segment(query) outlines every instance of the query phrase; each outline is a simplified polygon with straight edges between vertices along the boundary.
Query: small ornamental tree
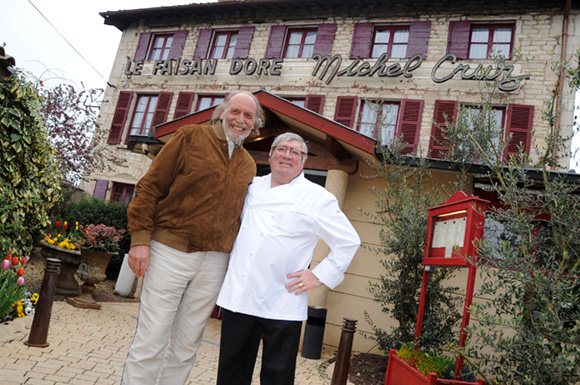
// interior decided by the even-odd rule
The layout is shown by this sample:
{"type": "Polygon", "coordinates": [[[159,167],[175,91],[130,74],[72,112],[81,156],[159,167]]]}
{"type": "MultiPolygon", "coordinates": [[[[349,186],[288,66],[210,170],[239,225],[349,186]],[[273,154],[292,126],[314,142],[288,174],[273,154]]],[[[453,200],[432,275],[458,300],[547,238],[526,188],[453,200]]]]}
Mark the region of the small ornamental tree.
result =
{"type": "Polygon", "coordinates": [[[13,75],[0,82],[0,251],[0,255],[12,254],[22,256],[31,254],[37,232],[49,223],[48,211],[59,200],[62,175],[55,160],[55,154],[50,142],[44,119],[41,113],[42,99],[36,87],[21,75],[13,75]]]}
{"type": "Polygon", "coordinates": [[[63,83],[55,87],[50,88],[46,87],[41,88],[41,95],[45,98],[40,111],[46,122],[50,139],[55,149],[58,163],[66,181],[73,184],[96,171],[111,170],[115,166],[124,164],[124,160],[116,156],[110,149],[102,145],[106,131],[98,125],[99,98],[104,90],[98,89],[85,89],[79,92],[72,85],[63,83]]]}

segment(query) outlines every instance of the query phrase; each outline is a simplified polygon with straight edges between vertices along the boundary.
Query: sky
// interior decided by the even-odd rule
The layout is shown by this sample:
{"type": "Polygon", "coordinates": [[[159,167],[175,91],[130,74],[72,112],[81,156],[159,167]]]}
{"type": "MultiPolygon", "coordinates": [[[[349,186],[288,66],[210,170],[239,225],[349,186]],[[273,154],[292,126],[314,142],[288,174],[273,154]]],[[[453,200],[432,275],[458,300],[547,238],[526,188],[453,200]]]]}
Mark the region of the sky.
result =
{"type": "Polygon", "coordinates": [[[100,0],[96,1],[76,0],[0,0],[0,44],[4,47],[6,54],[14,57],[18,68],[28,71],[49,85],[62,83],[58,78],[64,78],[79,88],[105,88],[111,71],[122,33],[114,26],[105,25],[100,12],[134,9],[217,1],[215,0],[100,0]]]}

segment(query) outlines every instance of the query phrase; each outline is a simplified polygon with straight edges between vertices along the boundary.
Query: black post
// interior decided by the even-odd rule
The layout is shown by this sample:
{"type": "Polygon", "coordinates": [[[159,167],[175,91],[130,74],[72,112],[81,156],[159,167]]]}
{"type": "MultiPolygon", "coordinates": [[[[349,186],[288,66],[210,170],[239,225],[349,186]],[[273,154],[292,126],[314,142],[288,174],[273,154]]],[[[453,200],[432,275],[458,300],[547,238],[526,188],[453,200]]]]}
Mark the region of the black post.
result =
{"type": "Polygon", "coordinates": [[[36,308],[32,325],[28,341],[23,344],[33,347],[48,347],[47,338],[52,309],[56,288],[57,279],[60,272],[61,261],[53,258],[46,258],[46,267],[39,295],[38,303],[36,308]]]}
{"type": "Polygon", "coordinates": [[[323,342],[324,333],[327,309],[320,307],[308,306],[308,316],[304,334],[304,336],[301,357],[312,359],[320,359],[323,342]]]}
{"type": "Polygon", "coordinates": [[[356,326],[357,320],[348,318],[344,318],[343,326],[337,354],[337,357],[331,381],[331,385],[346,385],[348,377],[350,362],[350,358],[352,347],[353,335],[356,330],[356,326]]]}

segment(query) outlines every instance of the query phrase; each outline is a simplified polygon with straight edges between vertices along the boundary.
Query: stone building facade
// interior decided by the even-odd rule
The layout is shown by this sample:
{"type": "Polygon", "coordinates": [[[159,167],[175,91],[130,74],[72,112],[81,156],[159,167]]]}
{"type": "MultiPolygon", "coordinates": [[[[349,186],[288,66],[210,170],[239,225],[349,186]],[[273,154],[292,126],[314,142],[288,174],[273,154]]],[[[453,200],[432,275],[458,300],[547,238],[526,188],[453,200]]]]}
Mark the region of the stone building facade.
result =
{"type": "MultiPolygon", "coordinates": [[[[343,0],[246,0],[120,11],[102,12],[105,22],[123,32],[101,111],[100,124],[110,129],[107,145],[128,162],[113,172],[91,175],[92,180],[82,186],[85,191],[108,201],[130,201],[134,185],[146,171],[155,154],[181,124],[208,122],[213,106],[229,92],[240,89],[256,92],[268,115],[262,135],[245,143],[264,173],[269,145],[275,133],[290,130],[307,137],[312,147],[306,168],[309,174],[335,194],[366,245],[379,245],[379,230],[361,211],[376,212],[375,197],[368,184],[381,185],[381,181],[362,177],[373,173],[364,161],[374,161],[376,146],[388,146],[396,136],[406,143],[404,154],[409,157],[427,156],[436,160],[442,158],[447,147],[439,140],[445,119],[455,119],[459,106],[473,106],[491,91],[482,87],[481,75],[486,72],[498,96],[493,103],[496,121],[502,128],[502,135],[510,140],[508,153],[522,145],[531,156],[538,158],[534,145],[543,148],[550,129],[541,114],[559,82],[551,63],[570,58],[580,44],[580,2],[567,0],[553,2],[502,0],[465,1],[343,0]],[[505,55],[506,61],[499,63],[489,58],[492,52],[505,55]]],[[[324,343],[337,346],[343,317],[357,318],[359,331],[372,331],[362,315],[366,310],[377,324],[387,326],[393,321],[383,316],[367,290],[369,281],[375,281],[381,272],[380,256],[362,247],[347,273],[347,278],[335,291],[312,293],[310,303],[328,308],[324,343]]],[[[575,95],[563,85],[560,124],[563,136],[572,134],[575,95]]],[[[367,352],[375,343],[356,334],[353,349],[367,352]]],[[[560,172],[568,171],[569,148],[560,153],[560,172]]],[[[318,246],[314,264],[325,255],[324,245],[318,246]]],[[[451,177],[448,171],[437,174],[442,181],[451,177]]]]}

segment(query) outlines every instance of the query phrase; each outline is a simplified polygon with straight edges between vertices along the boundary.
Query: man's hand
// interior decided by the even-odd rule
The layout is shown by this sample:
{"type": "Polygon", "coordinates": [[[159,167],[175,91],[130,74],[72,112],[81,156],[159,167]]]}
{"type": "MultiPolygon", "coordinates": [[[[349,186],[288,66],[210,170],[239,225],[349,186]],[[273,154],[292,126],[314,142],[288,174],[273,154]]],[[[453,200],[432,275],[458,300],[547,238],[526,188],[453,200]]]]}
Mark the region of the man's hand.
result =
{"type": "Polygon", "coordinates": [[[129,253],[128,264],[131,269],[137,277],[143,277],[148,268],[150,260],[150,246],[146,245],[138,245],[131,247],[129,253]]]}
{"type": "Polygon", "coordinates": [[[289,279],[296,278],[285,286],[289,293],[296,291],[295,295],[300,295],[308,290],[317,288],[323,285],[314,274],[309,270],[305,270],[288,274],[287,277],[289,279]]]}

